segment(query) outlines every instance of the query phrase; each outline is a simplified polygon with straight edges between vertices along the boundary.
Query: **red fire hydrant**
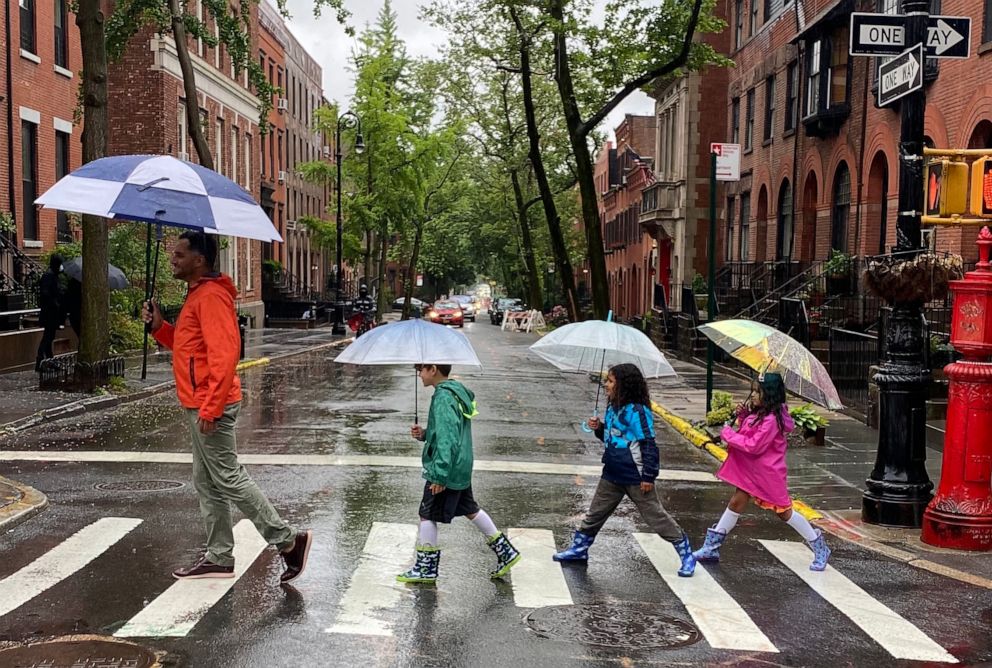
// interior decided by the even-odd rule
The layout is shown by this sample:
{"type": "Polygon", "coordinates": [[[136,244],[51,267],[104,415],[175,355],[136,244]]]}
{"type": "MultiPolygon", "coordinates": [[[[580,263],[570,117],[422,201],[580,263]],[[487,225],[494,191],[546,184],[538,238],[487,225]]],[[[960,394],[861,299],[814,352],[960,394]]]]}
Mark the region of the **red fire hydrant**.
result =
{"type": "Polygon", "coordinates": [[[964,279],[951,282],[954,301],[950,342],[964,358],[945,367],[945,373],[949,379],[949,394],[941,476],[938,490],[924,513],[922,532],[922,542],[940,547],[977,551],[992,550],[992,393],[992,270],[989,263],[992,235],[988,227],[983,227],[978,239],[980,260],[975,271],[969,272],[964,279]]]}

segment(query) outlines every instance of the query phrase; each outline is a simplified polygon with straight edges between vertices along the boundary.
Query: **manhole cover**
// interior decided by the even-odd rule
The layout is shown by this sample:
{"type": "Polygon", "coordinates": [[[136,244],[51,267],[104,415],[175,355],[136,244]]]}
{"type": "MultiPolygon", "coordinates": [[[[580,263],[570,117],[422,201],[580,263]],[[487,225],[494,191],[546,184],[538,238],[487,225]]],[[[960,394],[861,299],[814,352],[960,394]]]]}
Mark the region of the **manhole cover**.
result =
{"type": "Polygon", "coordinates": [[[178,489],[184,486],[182,482],[166,480],[136,480],[130,481],[99,483],[94,488],[104,491],[133,492],[144,492],[167,491],[178,489]]]}
{"type": "Polygon", "coordinates": [[[694,625],[684,620],[654,612],[652,606],[632,604],[614,605],[574,605],[546,607],[535,610],[524,617],[528,626],[541,637],[599,646],[649,648],[676,648],[696,643],[700,638],[700,633],[694,625]]]}
{"type": "Polygon", "coordinates": [[[140,646],[124,642],[85,637],[79,638],[60,639],[8,649],[0,651],[0,665],[11,668],[151,668],[160,665],[154,653],[140,646]]]}

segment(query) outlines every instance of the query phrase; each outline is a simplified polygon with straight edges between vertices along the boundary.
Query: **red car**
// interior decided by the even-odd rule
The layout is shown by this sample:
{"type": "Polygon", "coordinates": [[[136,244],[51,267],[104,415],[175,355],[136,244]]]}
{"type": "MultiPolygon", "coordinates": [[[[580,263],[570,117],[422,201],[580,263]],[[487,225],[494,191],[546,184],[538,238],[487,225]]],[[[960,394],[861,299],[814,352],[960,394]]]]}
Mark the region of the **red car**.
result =
{"type": "Polygon", "coordinates": [[[460,304],[454,301],[438,301],[429,309],[426,316],[433,323],[456,325],[459,327],[464,327],[464,314],[460,304]]]}

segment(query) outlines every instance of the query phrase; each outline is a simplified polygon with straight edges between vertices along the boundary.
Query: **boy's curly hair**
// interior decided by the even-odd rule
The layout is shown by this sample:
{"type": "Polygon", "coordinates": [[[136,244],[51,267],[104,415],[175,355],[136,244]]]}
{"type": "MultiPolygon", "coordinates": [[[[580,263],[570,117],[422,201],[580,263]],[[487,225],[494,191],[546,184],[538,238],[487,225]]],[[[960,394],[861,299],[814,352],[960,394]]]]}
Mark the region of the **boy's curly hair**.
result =
{"type": "Polygon", "coordinates": [[[614,376],[616,383],[616,392],[614,397],[609,403],[617,410],[628,404],[641,404],[650,406],[651,400],[646,381],[639,368],[633,364],[626,363],[611,367],[609,373],[614,376]]]}

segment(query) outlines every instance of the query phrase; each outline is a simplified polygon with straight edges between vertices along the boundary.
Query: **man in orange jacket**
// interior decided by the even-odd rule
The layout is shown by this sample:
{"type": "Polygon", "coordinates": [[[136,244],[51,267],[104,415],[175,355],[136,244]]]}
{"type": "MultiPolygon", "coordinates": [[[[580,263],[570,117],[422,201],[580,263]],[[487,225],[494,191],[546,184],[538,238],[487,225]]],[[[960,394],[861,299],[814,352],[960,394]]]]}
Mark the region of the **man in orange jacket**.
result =
{"type": "Polygon", "coordinates": [[[240,336],[234,302],[238,292],[228,276],[213,271],[218,249],[214,236],[200,232],[187,232],[181,235],[172,252],[171,263],[174,277],[188,283],[188,294],[175,326],[164,321],[156,303],[146,303],[144,317],[158,342],[173,351],[173,368],[178,396],[191,428],[193,444],[193,478],[207,532],[207,553],[195,564],[172,572],[177,579],[234,578],[234,543],[231,504],[235,505],[249,518],[266,541],[278,547],[286,565],[280,581],[286,584],[300,575],[305,568],[312,541],[312,531],[295,531],[279,515],[237,459],[235,425],[242,397],[240,381],[236,372],[240,351],[240,336]]]}

